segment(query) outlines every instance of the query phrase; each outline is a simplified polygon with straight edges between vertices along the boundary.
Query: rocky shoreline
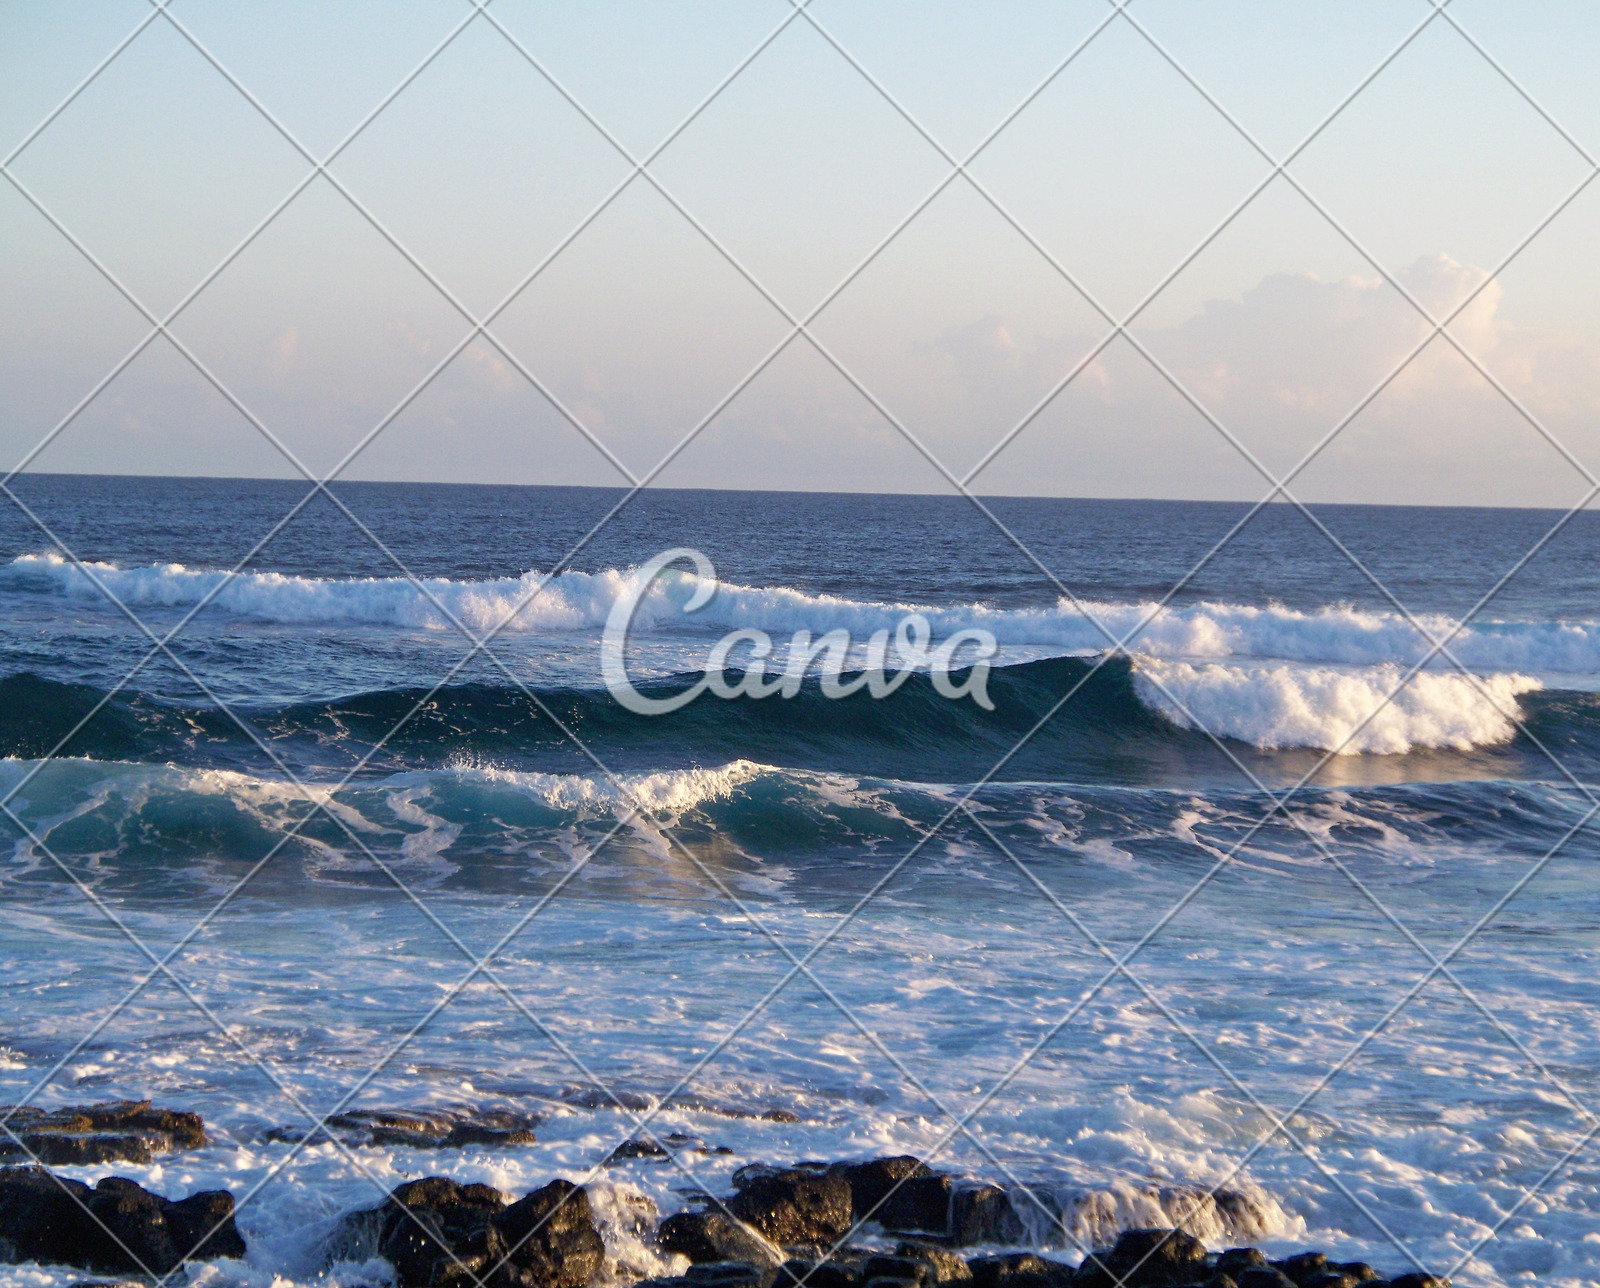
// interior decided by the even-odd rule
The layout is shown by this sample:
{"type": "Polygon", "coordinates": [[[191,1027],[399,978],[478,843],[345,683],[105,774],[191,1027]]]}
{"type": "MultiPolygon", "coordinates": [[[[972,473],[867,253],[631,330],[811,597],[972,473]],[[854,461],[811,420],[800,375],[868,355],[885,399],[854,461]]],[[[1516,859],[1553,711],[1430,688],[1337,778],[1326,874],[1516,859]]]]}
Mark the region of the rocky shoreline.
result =
{"type": "MultiPolygon", "coordinates": [[[[1212,1250],[1181,1229],[1129,1229],[1073,1266],[1035,1251],[994,1251],[1028,1246],[1028,1231],[1006,1191],[933,1170],[913,1157],[743,1167],[732,1176],[732,1193],[691,1195],[689,1209],[663,1219],[646,1235],[676,1274],[633,1281],[638,1288],[1202,1288],[1447,1288],[1447,1281],[1411,1271],[1389,1278],[1365,1263],[1339,1261],[1318,1250],[1273,1260],[1253,1246],[1212,1250]]],[[[232,1195],[225,1190],[201,1191],[173,1201],[123,1177],[106,1177],[91,1186],[41,1167],[148,1159],[205,1142],[202,1120],[139,1101],[55,1111],[14,1111],[8,1127],[37,1162],[0,1168],[0,1262],[62,1265],[110,1275],[167,1275],[187,1262],[246,1257],[248,1247],[235,1226],[232,1195]]],[[[583,1288],[612,1280],[599,1224],[584,1188],[559,1178],[514,1200],[489,1186],[433,1176],[399,1185],[381,1203],[340,1216],[319,1252],[321,1269],[382,1259],[400,1288],[583,1288]]],[[[425,1149],[531,1142],[535,1119],[502,1113],[359,1111],[329,1122],[329,1135],[346,1142],[399,1143],[425,1149]]],[[[668,1147],[641,1138],[610,1159],[665,1157],[668,1147]]],[[[1230,1201],[1226,1191],[1211,1198],[1221,1208],[1230,1201]]]]}

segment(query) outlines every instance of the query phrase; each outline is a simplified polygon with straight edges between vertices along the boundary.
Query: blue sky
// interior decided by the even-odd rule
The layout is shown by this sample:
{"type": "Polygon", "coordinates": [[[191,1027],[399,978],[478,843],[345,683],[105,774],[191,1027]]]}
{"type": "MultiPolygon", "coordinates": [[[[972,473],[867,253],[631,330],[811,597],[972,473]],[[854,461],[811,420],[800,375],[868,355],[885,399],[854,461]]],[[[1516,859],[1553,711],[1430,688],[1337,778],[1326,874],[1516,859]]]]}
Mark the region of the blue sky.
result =
{"type": "MultiPolygon", "coordinates": [[[[1450,331],[1484,371],[1439,338],[1298,476],[1306,499],[1571,505],[1588,483],[1531,422],[1600,471],[1600,181],[1583,191],[1492,284],[1483,280],[1593,168],[1578,148],[1600,149],[1600,93],[1589,65],[1600,21],[1588,6],[1455,0],[1448,11],[1578,143],[1567,143],[1457,31],[1436,17],[1290,165],[1303,194],[1279,177],[1172,281],[1106,349],[972,479],[980,492],[1254,499],[1268,485],[1240,448],[1272,472],[1291,469],[1428,331],[1384,270],[1437,316],[1483,286],[1450,331]]],[[[972,162],[970,173],[1028,236],[957,176],[817,315],[810,329],[875,403],[802,337],[792,340],[657,478],[660,485],[943,491],[951,486],[883,412],[964,477],[1111,329],[1069,277],[1119,320],[1179,264],[1296,144],[1430,12],[1429,3],[1135,3],[1128,12],[1253,138],[1259,151],[1127,20],[1117,16],[972,162]]],[[[634,475],[643,476],[784,338],[791,325],[729,257],[795,316],[805,316],[948,176],[952,167],[861,70],[951,154],[962,158],[1110,13],[1099,3],[949,5],[813,1],[818,28],[795,17],[650,166],[660,189],[638,176],[491,324],[506,353],[477,338],[347,466],[347,477],[612,484],[625,478],[531,383],[530,374],[634,475]]],[[[632,169],[621,153],[529,63],[530,54],[633,155],[644,156],[793,11],[783,2],[560,5],[498,0],[458,35],[330,165],[329,172],[471,314],[494,308],[632,169]]],[[[308,469],[332,469],[472,328],[330,180],[317,176],[173,323],[173,332],[308,469]]],[[[168,311],[306,177],[310,163],[160,16],[10,165],[14,176],[154,312],[168,311]]],[[[322,158],[463,19],[470,4],[173,3],[172,14],[316,157],[322,158]]],[[[149,328],[15,186],[0,183],[0,451],[8,468],[30,452],[149,328]]],[[[166,342],[158,338],[28,467],[64,471],[285,475],[295,468],[166,342]]],[[[9,152],[150,10],[129,1],[0,8],[0,147],[9,152]]]]}

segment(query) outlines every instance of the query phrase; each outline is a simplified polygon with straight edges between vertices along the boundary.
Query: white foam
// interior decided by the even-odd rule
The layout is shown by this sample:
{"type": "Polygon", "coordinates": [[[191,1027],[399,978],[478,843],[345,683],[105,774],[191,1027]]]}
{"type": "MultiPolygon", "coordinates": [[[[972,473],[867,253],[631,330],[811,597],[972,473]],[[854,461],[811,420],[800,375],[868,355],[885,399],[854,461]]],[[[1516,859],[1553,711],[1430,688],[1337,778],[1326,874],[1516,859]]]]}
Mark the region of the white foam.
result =
{"type": "MultiPolygon", "coordinates": [[[[939,638],[971,626],[988,629],[1001,644],[1064,653],[1100,651],[1127,636],[1128,651],[1152,657],[1220,660],[1241,657],[1367,665],[1416,662],[1432,647],[1415,625],[1399,614],[1331,604],[1314,611],[1211,602],[1166,608],[1141,629],[1155,603],[1083,602],[1093,621],[1067,600],[1039,608],[1003,609],[973,602],[943,605],[854,600],[782,587],[755,587],[723,583],[709,605],[689,618],[679,611],[696,586],[693,575],[669,568],[644,598],[634,628],[645,635],[684,627],[717,630],[754,626],[782,636],[803,628],[817,634],[843,626],[858,640],[895,625],[910,611],[926,615],[939,638]]],[[[220,588],[226,574],[172,563],[127,569],[111,563],[91,563],[92,576],[129,606],[191,607],[216,590],[212,609],[282,623],[348,622],[431,630],[449,629],[451,616],[477,632],[502,626],[515,631],[599,630],[618,596],[633,583],[631,571],[564,572],[545,584],[542,572],[485,580],[423,579],[421,590],[403,578],[315,578],[268,572],[244,572],[220,588]]],[[[1463,664],[1483,670],[1555,674],[1600,673],[1600,622],[1586,621],[1475,622],[1450,640],[1450,650],[1463,664]]],[[[0,569],[0,588],[41,589],[90,601],[103,597],[94,581],[55,553],[21,555],[0,569]]],[[[1415,620],[1434,640],[1445,638],[1455,625],[1448,617],[1431,613],[1415,620]]]]}
{"type": "Polygon", "coordinates": [[[1183,729],[1197,726],[1268,749],[1304,747],[1355,753],[1403,753],[1419,747],[1465,749],[1508,741],[1514,733],[1513,718],[1521,718],[1517,695],[1542,688],[1537,680],[1518,674],[1489,675],[1474,682],[1459,673],[1418,672],[1395,694],[1407,671],[1393,664],[1353,669],[1281,664],[1229,665],[1139,659],[1133,681],[1140,700],[1183,729]]]}

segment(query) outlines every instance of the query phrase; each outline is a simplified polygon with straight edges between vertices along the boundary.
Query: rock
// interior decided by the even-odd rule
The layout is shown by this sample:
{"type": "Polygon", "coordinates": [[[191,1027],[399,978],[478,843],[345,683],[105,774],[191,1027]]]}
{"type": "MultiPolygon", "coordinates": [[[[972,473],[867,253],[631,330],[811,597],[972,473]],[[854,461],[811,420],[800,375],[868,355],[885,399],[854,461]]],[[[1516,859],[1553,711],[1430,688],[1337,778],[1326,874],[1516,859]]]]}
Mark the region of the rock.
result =
{"type": "Polygon", "coordinates": [[[998,1256],[975,1258],[968,1263],[971,1271],[973,1288],[1067,1288],[1075,1279],[1072,1269],[1063,1263],[1047,1260],[1030,1253],[1018,1253],[998,1256]]]}
{"type": "Polygon", "coordinates": [[[1334,1263],[1329,1269],[1353,1276],[1359,1282],[1366,1282],[1382,1278],[1379,1272],[1369,1264],[1361,1262],[1334,1263]]]}
{"type": "MultiPolygon", "coordinates": [[[[1208,1276],[1204,1244],[1182,1231],[1159,1229],[1140,1229],[1122,1232],[1112,1250],[1092,1253],[1079,1268],[1076,1282],[1085,1287],[1122,1284],[1129,1288],[1164,1288],[1169,1285],[1186,1285],[1208,1276]]],[[[1245,1288],[1241,1277],[1240,1288],[1245,1288]]]]}
{"type": "Polygon", "coordinates": [[[672,1133],[659,1139],[647,1136],[626,1140],[606,1158],[605,1166],[612,1166],[636,1159],[667,1160],[678,1154],[687,1153],[728,1155],[734,1152],[726,1146],[712,1148],[699,1138],[681,1133],[672,1133]]]}
{"type": "Polygon", "coordinates": [[[1297,1288],[1293,1281],[1274,1267],[1251,1267],[1240,1272],[1236,1277],[1240,1288],[1297,1288]]]}
{"type": "Polygon", "coordinates": [[[950,1203],[949,1236],[958,1247],[985,1244],[1017,1244],[1026,1241],[1026,1232],[1005,1191],[995,1185],[959,1186],[952,1191],[950,1203]]]}
{"type": "Polygon", "coordinates": [[[1231,1248],[1221,1253],[1216,1260],[1215,1269],[1219,1272],[1237,1276],[1241,1270],[1256,1267],[1266,1267],[1269,1263],[1267,1258],[1259,1249],[1252,1247],[1231,1248]]]}
{"type": "Polygon", "coordinates": [[[914,1258],[892,1255],[876,1254],[866,1258],[861,1267],[862,1278],[869,1283],[877,1279],[889,1279],[904,1280],[919,1287],[923,1282],[927,1269],[924,1263],[914,1258]]]}
{"type": "Polygon", "coordinates": [[[358,1259],[375,1254],[391,1262],[401,1288],[439,1288],[484,1280],[497,1288],[582,1288],[599,1272],[605,1252],[584,1190],[559,1179],[508,1206],[499,1191],[482,1184],[462,1185],[445,1177],[431,1177],[398,1186],[379,1207],[347,1214],[329,1247],[335,1259],[358,1259]]]}
{"type": "Polygon", "coordinates": [[[511,1248],[512,1262],[523,1271],[522,1282],[532,1288],[582,1288],[601,1271],[605,1255],[604,1245],[593,1218],[586,1191],[559,1178],[510,1205],[494,1222],[511,1248]]]}
{"type": "Polygon", "coordinates": [[[778,1173],[750,1175],[735,1174],[734,1180],[739,1189],[725,1205],[734,1217],[752,1227],[774,1244],[786,1247],[829,1247],[847,1235],[853,1227],[851,1187],[841,1175],[825,1171],[820,1173],[804,1168],[791,1168],[778,1173]]]}
{"type": "Polygon", "coordinates": [[[761,1265],[776,1265],[781,1259],[772,1247],[758,1232],[743,1225],[720,1210],[702,1212],[684,1212],[668,1218],[658,1228],[657,1241],[665,1251],[686,1256],[694,1263],[722,1261],[748,1261],[761,1265]]]}
{"type": "Polygon", "coordinates": [[[1204,1282],[1202,1288],[1239,1288],[1236,1280],[1227,1273],[1217,1272],[1204,1282]]]}
{"type": "Polygon", "coordinates": [[[923,1232],[948,1238],[951,1224],[951,1207],[955,1186],[951,1177],[944,1175],[920,1175],[906,1179],[893,1193],[888,1194],[877,1211],[877,1222],[887,1230],[903,1232],[923,1232]]]}
{"type": "Polygon", "coordinates": [[[818,1263],[802,1259],[791,1259],[778,1268],[774,1281],[774,1288],[797,1288],[802,1285],[806,1288],[862,1288],[863,1280],[860,1266],[851,1262],[830,1260],[818,1263]]]}
{"type": "Polygon", "coordinates": [[[1325,1254],[1317,1251],[1307,1251],[1271,1264],[1298,1285],[1302,1285],[1311,1277],[1325,1273],[1328,1267],[1328,1260],[1325,1254]]]}
{"type": "Polygon", "coordinates": [[[475,1145],[502,1147],[534,1143],[537,1117],[503,1110],[439,1110],[417,1111],[391,1110],[354,1110],[332,1116],[321,1129],[313,1131],[296,1127],[274,1128],[265,1133],[265,1139],[295,1143],[314,1137],[314,1144],[332,1139],[353,1147],[378,1145],[425,1149],[462,1148],[475,1145]]]}
{"type": "Polygon", "coordinates": [[[153,1108],[149,1100],[125,1101],[47,1111],[28,1106],[0,1110],[18,1139],[0,1138],[0,1161],[29,1160],[49,1166],[87,1165],[121,1161],[147,1164],[157,1155],[183,1148],[197,1148],[205,1143],[203,1120],[195,1113],[153,1108]]]}
{"type": "Polygon", "coordinates": [[[1300,1281],[1300,1288],[1357,1288],[1362,1281],[1351,1275],[1336,1270],[1318,1273],[1300,1281]]]}
{"type": "Polygon", "coordinates": [[[966,1284],[972,1280],[972,1271],[967,1262],[956,1254],[932,1245],[913,1242],[901,1242],[896,1249],[897,1256],[913,1258],[925,1264],[927,1268],[923,1276],[923,1284],[966,1284]]]}
{"type": "Polygon", "coordinates": [[[836,1163],[829,1170],[843,1178],[850,1188],[854,1219],[858,1221],[873,1220],[881,1224],[888,1224],[877,1209],[902,1182],[915,1178],[933,1177],[933,1172],[919,1160],[910,1156],[899,1156],[856,1163],[836,1163]]]}
{"type": "Polygon", "coordinates": [[[694,1288],[769,1288],[774,1278],[771,1268],[744,1261],[719,1261],[699,1263],[691,1266],[682,1277],[686,1283],[694,1288]]]}
{"type": "Polygon", "coordinates": [[[1390,1288],[1452,1288],[1448,1279],[1421,1272],[1411,1272],[1394,1278],[1390,1282],[1390,1288]]]}
{"type": "Polygon", "coordinates": [[[55,1176],[41,1167],[0,1169],[0,1233],[10,1260],[65,1264],[105,1273],[166,1275],[187,1260],[244,1255],[246,1248],[233,1223],[233,1197],[225,1191],[200,1192],[176,1203],[147,1190],[128,1178],[105,1177],[92,1189],[80,1182],[55,1176]]]}

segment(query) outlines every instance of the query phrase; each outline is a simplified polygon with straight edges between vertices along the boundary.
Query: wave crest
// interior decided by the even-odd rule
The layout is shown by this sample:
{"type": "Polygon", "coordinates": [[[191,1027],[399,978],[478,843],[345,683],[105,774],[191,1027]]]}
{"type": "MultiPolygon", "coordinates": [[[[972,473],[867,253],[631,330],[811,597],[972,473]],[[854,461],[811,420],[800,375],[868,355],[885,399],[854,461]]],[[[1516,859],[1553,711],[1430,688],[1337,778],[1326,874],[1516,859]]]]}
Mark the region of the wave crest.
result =
{"type": "MultiPolygon", "coordinates": [[[[842,626],[858,639],[896,625],[908,612],[922,613],[940,638],[970,627],[986,628],[1004,646],[1031,647],[1064,654],[1093,654],[1136,631],[1126,648],[1141,656],[1174,659],[1264,658],[1351,665],[1412,664],[1428,653],[1429,641],[1400,614],[1330,604],[1312,611],[1208,601],[1156,612],[1155,603],[1082,602],[1093,621],[1066,599],[1038,608],[999,608],[979,603],[923,604],[855,600],[780,586],[760,587],[722,583],[710,604],[688,619],[680,611],[697,584],[692,574],[669,568],[643,599],[635,630],[762,628],[779,636],[803,629],[817,635],[842,626]]],[[[426,594],[404,578],[317,578],[270,572],[244,572],[222,586],[226,573],[171,564],[126,568],[110,563],[90,563],[94,577],[130,606],[192,607],[214,591],[217,610],[280,623],[348,622],[431,630],[448,629],[452,616],[476,632],[502,626],[515,631],[597,631],[636,575],[630,570],[566,571],[547,582],[540,572],[484,580],[422,579],[426,594]]],[[[1464,665],[1485,671],[1580,674],[1600,672],[1600,622],[1584,621],[1475,622],[1451,637],[1450,650],[1464,665]]],[[[0,568],[0,588],[60,594],[91,601],[102,597],[94,582],[56,553],[22,555],[0,568]]],[[[1414,619],[1436,639],[1449,636],[1456,623],[1437,613],[1414,619]]]]}
{"type": "Polygon", "coordinates": [[[1522,718],[1517,696],[1543,688],[1538,680],[1519,674],[1496,674],[1473,681],[1458,673],[1418,672],[1395,694],[1407,672],[1393,663],[1355,670],[1311,666],[1199,664],[1140,659],[1134,668],[1134,688],[1142,702],[1182,729],[1201,728],[1266,749],[1305,747],[1348,753],[1400,754],[1423,747],[1462,750],[1509,741],[1516,730],[1512,720],[1522,718]]]}

